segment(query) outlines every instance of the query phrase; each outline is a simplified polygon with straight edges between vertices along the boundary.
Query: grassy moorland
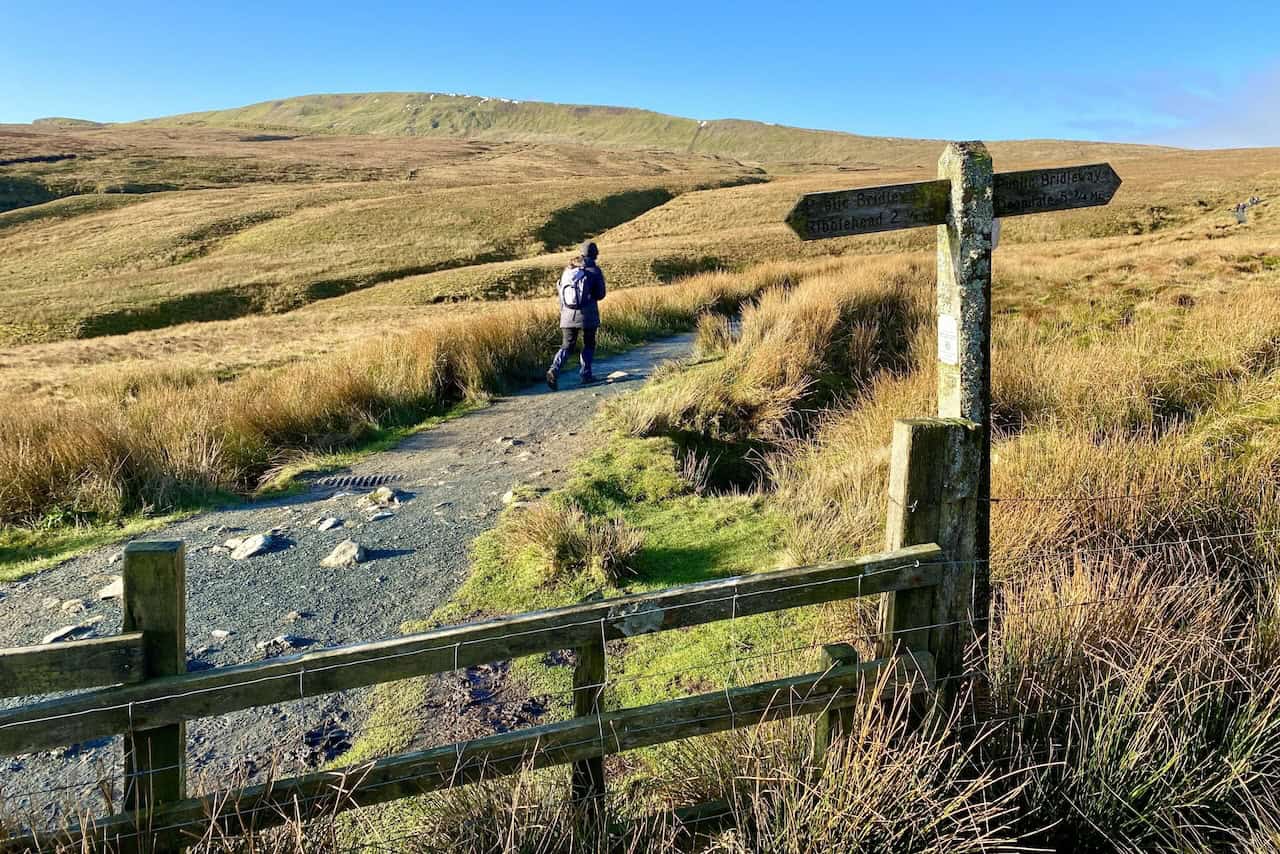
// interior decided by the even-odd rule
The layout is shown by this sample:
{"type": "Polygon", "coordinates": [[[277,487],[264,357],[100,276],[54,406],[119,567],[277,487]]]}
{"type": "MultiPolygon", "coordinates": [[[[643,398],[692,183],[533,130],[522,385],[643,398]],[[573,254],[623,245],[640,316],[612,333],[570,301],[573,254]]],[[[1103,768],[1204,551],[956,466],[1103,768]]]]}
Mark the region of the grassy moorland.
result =
{"type": "MultiPolygon", "coordinates": [[[[172,512],[227,492],[245,494],[299,454],[344,449],[532,376],[554,337],[554,306],[537,296],[581,235],[597,235],[618,294],[609,301],[608,348],[679,329],[698,329],[699,353],[603,413],[599,446],[562,490],[508,513],[475,544],[471,576],[437,621],[572,602],[593,590],[638,590],[878,549],[882,538],[887,446],[893,419],[933,411],[932,231],[800,244],[779,223],[801,191],[930,177],[938,145],[723,122],[700,125],[651,113],[374,94],[281,102],[122,129],[55,123],[2,132],[0,274],[9,288],[0,374],[0,561],[18,560],[60,536],[98,542],[104,523],[172,512]]],[[[903,709],[869,706],[817,776],[803,724],[690,742],[612,761],[611,817],[630,820],[713,798],[725,799],[738,828],[704,841],[719,851],[1280,850],[1280,685],[1273,666],[1280,630],[1280,207],[1280,158],[1275,151],[1192,152],[1048,142],[993,145],[999,169],[1110,158],[1126,183],[1108,208],[1008,220],[995,262],[994,636],[982,672],[988,696],[965,717],[906,733],[903,709]],[[1230,204],[1255,193],[1265,200],[1237,226],[1230,204]]],[[[589,838],[563,808],[566,776],[558,771],[413,801],[269,844],[319,850],[351,833],[416,850],[652,850],[675,842],[670,821],[618,823],[589,838]]],[[[790,671],[816,657],[814,644],[847,639],[869,656],[874,612],[863,602],[637,640],[611,662],[608,702],[634,704],[790,671]]],[[[422,692],[391,685],[352,761],[404,748],[417,734],[396,722],[422,692]]],[[[514,681],[562,714],[568,672],[535,661],[514,666],[514,681]]]]}
{"type": "MultiPolygon", "coordinates": [[[[293,97],[225,110],[180,115],[152,120],[147,125],[165,127],[229,128],[260,131],[374,135],[564,143],[573,142],[611,148],[653,149],[711,155],[749,161],[807,167],[819,165],[932,168],[939,146],[936,141],[869,136],[796,128],[743,120],[701,120],[620,107],[557,104],[439,93],[363,93],[293,97]]],[[[1035,140],[999,143],[995,156],[1029,160],[1045,154],[1074,159],[1102,158],[1143,147],[1104,143],[1071,143],[1035,140]]]]}
{"type": "MultiPolygon", "coordinates": [[[[249,218],[281,214],[257,223],[240,222],[195,191],[139,198],[127,208],[0,229],[0,244],[28,247],[14,258],[14,311],[2,321],[11,336],[71,335],[139,328],[129,333],[0,347],[0,394],[68,397],[93,376],[168,370],[224,376],[310,359],[385,333],[389,313],[406,324],[479,308],[476,303],[542,294],[568,254],[538,248],[564,245],[560,234],[598,233],[615,287],[655,285],[707,269],[737,269],[757,261],[921,251],[931,247],[929,229],[805,244],[792,237],[781,221],[800,193],[823,188],[912,179],[919,174],[888,169],[863,173],[770,171],[767,182],[694,191],[699,182],[736,181],[735,173],[680,172],[674,160],[652,175],[595,181],[569,175],[518,185],[531,201],[512,203],[495,189],[515,165],[498,158],[473,180],[490,183],[480,196],[527,219],[511,224],[477,206],[456,220],[422,205],[433,199],[465,197],[466,191],[423,187],[421,180],[365,184],[255,184],[215,191],[212,197],[236,202],[249,218]],[[80,243],[102,246],[107,221],[129,230],[130,213],[174,209],[177,203],[203,214],[184,231],[156,221],[134,248],[106,247],[104,257],[124,257],[114,272],[80,270],[93,257],[80,243]],[[497,242],[457,228],[489,222],[523,247],[510,259],[452,266],[492,251],[497,242]],[[550,212],[538,206],[537,196],[588,199],[550,212]],[[302,198],[321,199],[312,207],[275,211],[266,202],[295,205],[302,198]],[[177,243],[199,256],[175,264],[168,260],[177,243]],[[16,274],[19,270],[49,279],[43,289],[16,274]],[[438,264],[452,268],[414,275],[414,265],[438,264]],[[689,190],[644,211],[680,185],[689,190]],[[271,259],[277,250],[296,262],[283,266],[271,259]],[[216,224],[239,233],[214,235],[216,224]],[[260,314],[302,305],[282,314],[260,314]],[[15,301],[26,293],[30,307],[15,301]]],[[[1265,152],[1153,152],[1116,163],[1126,182],[1108,208],[1009,220],[1004,233],[1005,245],[1060,240],[1062,252],[1089,252],[1092,238],[1128,238],[1140,242],[1217,211],[1275,182],[1275,166],[1265,152]]],[[[565,166],[589,175],[598,169],[624,170],[633,153],[610,152],[565,166]]],[[[1,215],[30,218],[39,212],[117,196],[79,196],[1,215]]],[[[557,157],[536,147],[524,153],[520,162],[557,157]]],[[[1045,161],[999,161],[999,169],[1045,161]]],[[[409,140],[433,147],[444,141],[409,140]]],[[[668,155],[645,153],[645,162],[668,155]]],[[[375,145],[406,142],[395,137],[375,145]]]]}
{"type": "MultiPolygon", "coordinates": [[[[902,708],[866,707],[821,776],[812,772],[807,724],[776,726],[747,734],[703,739],[613,760],[615,829],[584,833],[565,809],[567,775],[547,772],[403,805],[383,817],[387,835],[417,831],[415,850],[622,850],[642,850],[677,838],[670,822],[637,820],[712,798],[725,799],[737,829],[703,840],[704,850],[1082,851],[1270,851],[1280,836],[1280,813],[1270,781],[1280,768],[1280,686],[1273,665],[1280,563],[1280,262],[1273,249],[1280,222],[1266,206],[1248,227],[1222,226],[1221,216],[1195,219],[1154,240],[1095,242],[1088,253],[1027,244],[997,253],[997,284],[1011,308],[996,316],[994,400],[997,416],[993,490],[994,630],[989,661],[977,662],[990,696],[955,719],[909,733],[902,708]]],[[[743,311],[740,332],[710,314],[699,325],[699,355],[606,409],[601,445],[564,489],[516,510],[476,544],[471,578],[438,620],[575,602],[590,590],[630,591],[877,550],[883,541],[887,447],[892,420],[933,410],[931,269],[925,258],[826,261],[799,267],[788,290],[767,291],[743,311]]],[[[816,660],[816,644],[846,639],[871,656],[875,609],[863,603],[752,618],[629,642],[610,659],[608,703],[632,705],[787,673],[816,660]]],[[[526,689],[565,710],[568,669],[525,660],[513,672],[526,689]]]]}
{"type": "MultiPolygon", "coordinates": [[[[303,450],[332,450],[509,378],[496,369],[480,381],[435,380],[389,394],[367,390],[382,380],[338,381],[380,352],[411,360],[413,329],[506,328],[504,302],[542,294],[578,238],[598,237],[614,289],[657,287],[708,270],[742,270],[757,262],[810,260],[819,267],[833,257],[880,255],[891,265],[910,265],[933,239],[930,230],[803,244],[780,223],[798,195],[815,189],[913,179],[924,169],[903,167],[866,139],[833,134],[865,155],[857,167],[788,163],[745,166],[735,160],[652,149],[590,147],[578,144],[375,135],[360,136],[183,126],[88,127],[55,123],[0,130],[5,187],[33,181],[61,198],[0,213],[1,312],[0,400],[7,415],[0,453],[17,474],[0,487],[0,517],[10,544],[40,542],[51,519],[97,524],[135,513],[164,513],[219,491],[250,492],[263,474],[303,450]],[[300,375],[306,389],[324,387],[307,407],[290,403],[300,375]],[[194,412],[155,415],[178,401],[194,412]]],[[[1086,326],[1099,313],[1122,318],[1133,287],[1196,280],[1202,267],[1179,259],[1204,255],[1191,239],[1216,248],[1240,243],[1222,213],[1233,200],[1275,186],[1277,167],[1268,151],[1210,152],[1009,143],[999,169],[1102,153],[1114,159],[1126,183],[1107,208],[1010,220],[1002,257],[1028,266],[1029,291],[1004,281],[997,288],[998,310],[1038,315],[1077,311],[1086,326]],[[1108,268],[1094,263],[1099,252],[1126,256],[1108,268]],[[1037,252],[1051,244],[1055,264],[1046,267],[1037,252]],[[1087,304],[1061,296],[1083,290],[1093,295],[1087,304]]],[[[1265,247],[1249,245],[1234,254],[1267,257],[1265,247]]],[[[518,351],[528,343],[487,343],[474,345],[518,351]]]]}
{"type": "MultiPolygon", "coordinates": [[[[135,331],[284,311],[389,281],[434,271],[529,257],[563,249],[695,188],[738,183],[754,171],[727,161],[669,155],[601,155],[565,147],[547,147],[526,153],[494,145],[423,143],[414,154],[371,140],[348,140],[335,152],[289,141],[258,143],[272,152],[261,160],[245,149],[255,144],[220,134],[181,132],[164,149],[150,131],[118,132],[107,138],[130,155],[92,151],[52,163],[27,163],[20,153],[33,141],[13,131],[0,139],[18,148],[0,169],[0,183],[36,182],[56,193],[70,187],[76,194],[0,213],[0,314],[0,344],[119,336],[135,331]],[[112,183],[118,169],[129,181],[112,183]]],[[[90,132],[36,135],[45,149],[60,150],[90,132]]]]}

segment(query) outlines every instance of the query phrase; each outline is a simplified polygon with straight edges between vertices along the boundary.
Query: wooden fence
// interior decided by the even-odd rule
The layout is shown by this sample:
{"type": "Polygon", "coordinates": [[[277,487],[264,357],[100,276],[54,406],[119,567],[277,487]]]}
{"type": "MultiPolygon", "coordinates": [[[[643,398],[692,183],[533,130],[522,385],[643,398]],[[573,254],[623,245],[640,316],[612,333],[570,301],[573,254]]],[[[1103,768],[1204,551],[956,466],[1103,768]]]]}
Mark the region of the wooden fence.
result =
{"type": "Polygon", "coordinates": [[[136,851],[177,851],[217,823],[222,833],[237,834],[540,767],[573,764],[573,797],[592,803],[605,793],[604,755],[801,715],[820,715],[822,742],[842,721],[839,710],[868,699],[874,685],[886,693],[935,694],[934,685],[955,686],[962,671],[965,633],[980,631],[981,615],[974,614],[974,541],[980,432],[972,422],[924,418],[895,424],[889,485],[888,551],[852,560],[717,580],[252,663],[185,673],[184,547],[178,542],[134,543],[125,550],[123,635],[0,652],[1,695],[16,696],[114,685],[0,712],[0,756],[30,752],[120,734],[125,736],[125,798],[121,812],[46,838],[34,829],[0,840],[4,851],[86,844],[136,851]],[[186,721],[387,682],[564,649],[575,649],[574,719],[393,756],[339,771],[314,773],[189,799],[185,790],[186,721]],[[825,647],[818,671],[641,707],[601,709],[608,642],[752,615],[871,595],[882,597],[882,642],[876,660],[860,663],[847,643],[825,647]]]}

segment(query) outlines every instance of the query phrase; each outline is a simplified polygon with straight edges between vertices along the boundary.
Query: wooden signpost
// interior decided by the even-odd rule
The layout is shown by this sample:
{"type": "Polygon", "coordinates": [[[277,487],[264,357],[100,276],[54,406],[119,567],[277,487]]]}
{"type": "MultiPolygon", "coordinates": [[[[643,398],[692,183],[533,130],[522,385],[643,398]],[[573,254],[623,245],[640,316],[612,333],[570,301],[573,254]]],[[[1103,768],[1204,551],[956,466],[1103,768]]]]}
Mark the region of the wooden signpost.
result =
{"type": "MultiPolygon", "coordinates": [[[[962,514],[944,511],[930,515],[932,521],[967,515],[974,526],[971,537],[937,530],[919,534],[940,544],[950,536],[963,545],[950,558],[958,562],[950,589],[967,591],[962,615],[958,603],[944,598],[927,603],[904,599],[897,603],[885,603],[885,640],[901,636],[903,628],[972,621],[973,634],[934,652],[939,654],[939,676],[955,674],[958,656],[954,649],[970,638],[984,638],[989,611],[990,495],[991,260],[993,219],[1108,204],[1122,182],[1109,163],[994,173],[990,156],[982,142],[949,143],[938,162],[938,180],[915,183],[807,194],[800,199],[785,221],[802,239],[812,240],[937,225],[938,416],[977,424],[980,448],[976,480],[971,491],[961,484],[963,460],[934,460],[932,465],[948,467],[935,475],[941,483],[955,482],[948,489],[973,492],[963,498],[971,508],[962,514]]],[[[890,540],[911,537],[909,521],[891,525],[890,540]]]]}

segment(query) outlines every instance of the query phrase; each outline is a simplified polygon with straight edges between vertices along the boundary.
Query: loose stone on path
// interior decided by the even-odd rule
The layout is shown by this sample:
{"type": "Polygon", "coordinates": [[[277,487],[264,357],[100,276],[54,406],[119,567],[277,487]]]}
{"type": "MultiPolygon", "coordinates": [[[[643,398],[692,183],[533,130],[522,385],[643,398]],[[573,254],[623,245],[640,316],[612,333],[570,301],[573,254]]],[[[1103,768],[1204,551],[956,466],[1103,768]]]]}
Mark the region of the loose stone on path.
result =
{"type": "Polygon", "coordinates": [[[365,560],[366,554],[363,546],[353,540],[349,539],[339,544],[329,555],[321,561],[321,565],[328,568],[335,568],[352,566],[365,560]]]}
{"type": "Polygon", "coordinates": [[[241,540],[233,546],[232,544],[236,540],[227,540],[226,547],[233,549],[230,555],[232,559],[241,560],[256,556],[266,552],[275,545],[275,540],[272,534],[259,534],[241,540]]]}
{"type": "Polygon", "coordinates": [[[110,583],[99,591],[97,595],[100,600],[109,600],[122,598],[123,594],[123,581],[122,576],[112,576],[110,583]]]}

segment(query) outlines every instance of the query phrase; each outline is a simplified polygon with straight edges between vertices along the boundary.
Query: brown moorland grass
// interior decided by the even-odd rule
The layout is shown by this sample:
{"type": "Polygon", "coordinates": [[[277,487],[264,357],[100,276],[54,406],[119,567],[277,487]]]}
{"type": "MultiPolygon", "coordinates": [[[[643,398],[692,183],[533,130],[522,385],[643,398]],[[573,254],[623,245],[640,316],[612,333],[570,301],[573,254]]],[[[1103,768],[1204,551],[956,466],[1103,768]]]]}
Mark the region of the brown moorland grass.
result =
{"type": "MultiPolygon", "coordinates": [[[[996,287],[996,310],[1044,316],[1076,310],[1082,323],[1097,323],[1104,313],[1117,323],[1133,300],[1128,292],[1166,286],[1174,300],[1184,287],[1197,292],[1205,275],[1232,277],[1238,264],[1262,268],[1276,255],[1266,224],[1273,216],[1271,199],[1280,194],[1280,169],[1274,149],[1254,151],[1145,153],[1116,164],[1126,181],[1115,201],[1105,208],[1006,220],[996,287]],[[1236,199],[1256,193],[1264,198],[1246,229],[1235,229],[1229,209],[1236,199]],[[1091,300],[1074,299],[1086,290],[1091,300]]],[[[189,324],[108,337],[0,348],[0,392],[68,395],[86,372],[131,372],[171,362],[176,370],[206,369],[224,376],[253,367],[313,358],[354,340],[384,334],[389,316],[406,324],[444,312],[438,302],[501,299],[543,293],[566,256],[555,253],[401,278],[314,303],[283,315],[189,324]]],[[[867,172],[778,174],[767,184],[685,193],[600,237],[612,283],[620,287],[650,285],[709,268],[737,268],[751,261],[927,250],[934,238],[930,229],[801,244],[780,223],[786,211],[802,191],[921,178],[919,174],[881,170],[867,172]]],[[[466,162],[488,170],[473,180],[493,183],[510,174],[511,161],[477,156],[466,162]]],[[[450,182],[459,165],[452,165],[402,184],[414,188],[450,182]]],[[[596,168],[623,170],[627,160],[565,167],[567,180],[596,168]]],[[[289,193],[336,193],[336,187],[306,184],[289,193]]],[[[1048,148],[1037,154],[1066,163],[1069,152],[1048,148]]],[[[679,171],[683,166],[656,161],[645,168],[679,171]]],[[[403,140],[375,140],[368,145],[399,145],[403,140]]],[[[637,157],[634,153],[605,152],[601,157],[637,157]]],[[[1032,164],[997,161],[1000,169],[1032,164]]],[[[302,138],[282,145],[322,144],[302,138]]],[[[456,311],[476,312],[475,304],[463,304],[456,311]]],[[[280,228],[284,220],[258,224],[280,228]]],[[[530,159],[541,149],[525,147],[530,159]]],[[[396,249],[385,255],[399,263],[396,249]]]]}
{"type": "Polygon", "coordinates": [[[179,324],[282,311],[410,275],[541,254],[553,250],[715,177],[693,175],[513,183],[439,189],[413,182],[257,187],[153,194],[126,207],[0,229],[0,252],[6,259],[0,274],[0,311],[6,315],[2,333],[11,342],[108,335],[179,324]],[[559,224],[574,208],[594,211],[595,219],[559,224]]]}
{"type": "MultiPolygon", "coordinates": [[[[7,412],[0,427],[0,469],[8,474],[0,486],[0,518],[9,523],[32,522],[58,509],[93,518],[110,518],[129,511],[170,507],[212,490],[249,491],[263,474],[295,453],[348,446],[377,427],[410,423],[457,400],[481,396],[533,375],[553,343],[555,307],[545,301],[525,306],[503,307],[473,318],[447,317],[408,332],[367,342],[331,357],[278,369],[249,372],[226,384],[200,375],[162,375],[143,382],[104,385],[63,406],[36,412],[7,412]]],[[[695,325],[699,313],[732,310],[770,288],[790,281],[796,271],[786,265],[771,265],[737,276],[708,273],[674,287],[626,290],[610,299],[610,323],[602,337],[602,347],[612,348],[695,325]]]]}
{"type": "MultiPolygon", "coordinates": [[[[1280,687],[1273,664],[1277,629],[1277,376],[1280,305],[1265,228],[1215,239],[1186,230],[1135,263],[1133,245],[1108,244],[1061,270],[1023,246],[996,256],[1006,286],[1028,296],[1076,277],[1142,274],[1120,309],[1090,303],[1101,291],[1082,287],[1033,312],[1004,312],[997,322],[995,394],[1003,428],[996,452],[995,519],[997,584],[988,699],[972,716],[907,735],[890,709],[867,704],[824,775],[812,772],[806,729],[767,728],[742,736],[680,746],[662,757],[667,772],[620,797],[619,814],[727,796],[738,829],[714,837],[711,850],[986,850],[1006,844],[1062,851],[1255,850],[1280,830],[1272,780],[1280,768],[1280,687]],[[1172,289],[1162,277],[1176,268],[1186,276],[1172,289]],[[1204,249],[1190,265],[1188,244],[1204,249]]],[[[883,522],[884,448],[892,419],[931,411],[933,339],[926,321],[911,339],[910,362],[898,371],[874,373],[875,348],[829,348],[835,310],[819,318],[814,305],[837,306],[858,288],[860,271],[884,263],[886,276],[860,282],[865,293],[895,293],[891,258],[781,267],[761,287],[799,280],[793,294],[767,296],[745,312],[740,336],[709,335],[718,358],[662,381],[698,385],[707,367],[766,380],[742,383],[770,415],[807,404],[789,391],[843,358],[847,372],[868,378],[853,403],[817,423],[816,441],[775,459],[772,507],[791,516],[791,550],[829,557],[879,547],[883,522]],[[805,508],[848,504],[846,514],[806,516],[805,508]],[[788,351],[802,354],[794,366],[778,365],[788,351]]],[[[573,850],[563,787],[536,777],[435,799],[407,812],[397,839],[426,850],[573,850]]],[[[845,609],[832,616],[837,636],[860,637],[874,625],[869,610],[845,609]]],[[[716,437],[714,406],[699,406],[699,429],[716,437]]],[[[908,293],[928,315],[928,284],[908,293]]],[[[660,395],[645,406],[667,406],[660,395]]]]}

